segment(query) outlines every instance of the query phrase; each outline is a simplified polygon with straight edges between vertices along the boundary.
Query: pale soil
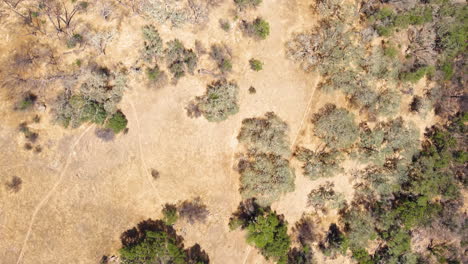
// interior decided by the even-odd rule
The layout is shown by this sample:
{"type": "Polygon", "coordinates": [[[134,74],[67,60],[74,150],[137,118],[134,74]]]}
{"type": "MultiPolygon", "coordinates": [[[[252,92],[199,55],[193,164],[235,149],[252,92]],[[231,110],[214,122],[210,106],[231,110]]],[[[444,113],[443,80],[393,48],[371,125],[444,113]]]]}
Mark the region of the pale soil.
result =
{"type": "MultiPolygon", "coordinates": [[[[210,123],[203,118],[193,119],[187,117],[185,109],[188,102],[205,91],[206,85],[213,80],[212,76],[197,73],[182,78],[176,86],[171,85],[158,89],[148,89],[142,79],[130,79],[130,89],[126,91],[120,106],[129,120],[127,135],[119,135],[113,142],[103,142],[94,135],[95,126],[85,125],[73,130],[51,124],[50,118],[42,112],[42,123],[30,125],[41,134],[38,142],[44,149],[41,154],[23,151],[24,137],[17,132],[18,123],[32,118],[26,113],[12,113],[10,103],[0,103],[0,147],[0,238],[0,263],[97,263],[103,255],[113,255],[120,246],[119,234],[145,219],[161,217],[162,205],[200,196],[208,207],[210,214],[206,223],[190,225],[180,220],[176,225],[179,234],[183,236],[187,247],[197,243],[209,254],[211,263],[253,264],[268,263],[256,249],[246,244],[243,231],[228,231],[228,219],[241,200],[238,190],[238,174],[232,169],[236,161],[236,154],[240,151],[236,137],[243,119],[273,111],[290,125],[289,137],[293,147],[299,145],[315,149],[320,148],[320,141],[311,134],[310,116],[328,102],[346,105],[344,96],[328,95],[315,91],[318,75],[304,73],[292,62],[285,57],[284,45],[292,33],[311,28],[316,22],[316,18],[309,9],[310,1],[264,0],[260,7],[241,16],[250,20],[260,15],[270,23],[271,33],[267,40],[259,41],[243,36],[238,27],[239,19],[228,34],[219,27],[218,19],[229,17],[232,22],[232,1],[227,1],[210,13],[210,21],[205,27],[195,28],[188,26],[176,29],[165,26],[156,25],[165,41],[178,37],[188,47],[193,48],[195,40],[200,40],[208,48],[211,43],[225,42],[233,49],[233,72],[227,77],[236,81],[240,88],[240,112],[219,123],[210,123]],[[15,175],[23,179],[22,190],[17,193],[8,192],[2,185],[15,175]],[[248,60],[253,57],[264,61],[264,69],[259,72],[250,71],[248,60]],[[161,177],[153,181],[150,172],[153,168],[159,170],[161,177]],[[256,88],[257,94],[249,94],[248,89],[251,85],[256,88]]],[[[302,175],[299,162],[292,160],[296,176],[296,190],[284,196],[271,207],[284,216],[291,227],[304,213],[312,210],[306,207],[307,193],[327,180],[335,183],[335,189],[350,199],[353,194],[350,172],[330,178],[312,181],[302,175]]],[[[112,68],[119,63],[128,68],[135,64],[142,41],[140,28],[148,22],[138,16],[130,14],[112,23],[119,33],[108,46],[105,54],[93,57],[99,63],[112,68]]],[[[21,38],[4,28],[0,32],[7,40],[0,45],[3,60],[21,38]]],[[[323,232],[337,219],[336,212],[330,212],[316,227],[323,232]]],[[[75,59],[91,54],[78,51],[65,54],[64,59],[71,65],[75,59]]],[[[349,263],[349,258],[342,257],[327,263],[349,263]]],[[[212,70],[205,54],[200,66],[212,70]]],[[[410,116],[421,128],[428,124],[410,116]]],[[[316,258],[319,263],[326,263],[319,253],[316,258]]],[[[356,164],[344,164],[349,172],[356,164]]]]}

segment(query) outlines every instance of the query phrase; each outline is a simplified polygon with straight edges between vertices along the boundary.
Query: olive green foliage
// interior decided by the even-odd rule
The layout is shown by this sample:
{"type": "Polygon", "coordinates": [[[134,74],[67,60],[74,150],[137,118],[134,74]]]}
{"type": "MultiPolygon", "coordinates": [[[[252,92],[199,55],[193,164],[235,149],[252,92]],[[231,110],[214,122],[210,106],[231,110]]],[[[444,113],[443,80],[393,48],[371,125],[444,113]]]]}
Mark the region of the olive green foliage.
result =
{"type": "Polygon", "coordinates": [[[347,244],[352,248],[359,248],[366,247],[368,241],[376,239],[378,235],[374,228],[376,224],[374,219],[368,211],[360,211],[359,209],[353,208],[353,210],[348,211],[343,220],[347,226],[347,244]]]}
{"type": "Polygon", "coordinates": [[[121,235],[122,248],[119,250],[120,256],[120,262],[123,264],[159,264],[163,263],[182,264],[196,263],[197,264],[205,264],[209,263],[209,257],[197,244],[190,248],[184,249],[183,238],[176,233],[172,226],[166,224],[160,220],[153,220],[149,219],[139,223],[136,227],[128,230],[121,235]]]}
{"type": "Polygon", "coordinates": [[[185,259],[186,257],[183,250],[177,243],[175,239],[171,237],[165,232],[159,232],[147,231],[145,235],[145,239],[139,244],[129,247],[125,247],[120,250],[120,255],[124,264],[149,264],[153,263],[156,264],[164,262],[167,263],[181,264],[186,263],[185,259]]]}
{"type": "Polygon", "coordinates": [[[222,80],[218,80],[207,86],[207,89],[204,95],[195,98],[195,104],[198,109],[201,113],[208,121],[213,122],[219,122],[225,120],[230,116],[235,114],[239,111],[238,100],[238,91],[239,89],[236,83],[232,81],[228,82],[224,79],[222,80]]]}
{"type": "Polygon", "coordinates": [[[290,154],[288,134],[288,125],[272,112],[267,112],[264,117],[248,118],[243,120],[241,128],[238,137],[239,142],[244,144],[254,151],[265,153],[272,153],[285,156],[290,154]]]}
{"type": "Polygon", "coordinates": [[[344,195],[342,193],[338,193],[334,191],[334,184],[330,182],[325,182],[327,183],[321,185],[317,188],[312,190],[308,195],[308,206],[312,207],[316,210],[326,211],[327,208],[340,209],[344,207],[345,203],[344,195]]]}
{"type": "Polygon", "coordinates": [[[339,72],[341,74],[346,65],[360,57],[363,51],[361,47],[356,47],[351,40],[351,32],[348,31],[343,23],[335,20],[329,21],[321,21],[319,26],[312,31],[295,34],[291,40],[287,42],[286,47],[287,56],[293,60],[299,63],[304,71],[311,71],[317,69],[322,75],[331,76],[339,72]]]}
{"type": "Polygon", "coordinates": [[[295,176],[293,171],[289,166],[289,160],[274,154],[256,153],[258,154],[250,153],[248,155],[239,161],[238,168],[240,175],[240,193],[244,199],[252,198],[256,198],[259,204],[263,206],[269,205],[283,194],[294,190],[294,182],[295,176]]]}
{"type": "Polygon", "coordinates": [[[263,69],[263,63],[259,60],[253,58],[249,60],[250,68],[255,71],[259,71],[263,69]]]}
{"type": "Polygon", "coordinates": [[[421,79],[426,75],[429,74],[429,75],[433,73],[434,70],[433,67],[425,66],[406,72],[401,72],[400,75],[400,79],[403,81],[415,83],[421,79]]]}
{"type": "Polygon", "coordinates": [[[270,26],[268,22],[262,18],[258,17],[249,23],[244,21],[243,23],[243,27],[244,31],[247,35],[261,40],[265,39],[269,36],[270,32],[270,26]]]}
{"type": "Polygon", "coordinates": [[[240,212],[234,213],[233,218],[231,218],[231,223],[235,218],[240,226],[247,231],[247,242],[253,245],[259,249],[261,254],[268,260],[272,260],[277,263],[286,264],[288,257],[288,253],[291,242],[287,232],[287,222],[284,221],[282,215],[278,215],[269,208],[262,208],[254,204],[247,207],[241,203],[239,210],[240,212]]]}
{"type": "Polygon", "coordinates": [[[249,8],[254,8],[261,4],[262,0],[234,0],[234,2],[239,9],[242,10],[249,8]]]}
{"type": "Polygon", "coordinates": [[[166,73],[160,69],[158,65],[153,66],[155,67],[150,67],[146,68],[146,74],[148,81],[150,87],[154,87],[158,88],[163,86],[166,84],[167,78],[166,73]]]}
{"type": "Polygon", "coordinates": [[[145,61],[152,62],[155,60],[162,58],[164,56],[163,41],[155,27],[152,25],[147,25],[143,27],[144,48],[141,51],[142,56],[145,61]]]}
{"type": "Polygon", "coordinates": [[[406,28],[410,25],[421,25],[432,21],[432,7],[430,6],[418,5],[412,9],[398,13],[398,15],[392,8],[386,7],[381,9],[374,15],[370,19],[371,21],[375,21],[375,27],[378,33],[382,36],[389,36],[393,33],[395,29],[400,28],[406,28]]]}
{"type": "Polygon", "coordinates": [[[345,149],[351,147],[358,138],[359,133],[358,128],[354,120],[354,115],[345,109],[343,108],[338,108],[334,105],[328,104],[319,110],[319,113],[315,114],[313,119],[314,127],[314,134],[322,140],[330,149],[345,149]]]}
{"type": "Polygon", "coordinates": [[[466,4],[453,3],[449,1],[443,1],[443,3],[439,10],[439,16],[441,17],[441,21],[436,25],[436,33],[438,37],[436,45],[442,49],[442,57],[446,64],[451,64],[451,61],[461,53],[466,52],[467,42],[467,35],[468,29],[467,20],[468,8],[466,4]]]}
{"type": "Polygon", "coordinates": [[[181,41],[177,39],[167,42],[167,47],[165,51],[166,66],[173,75],[176,80],[184,76],[187,72],[193,74],[198,62],[198,59],[195,53],[192,49],[186,49],[181,41]]]}
{"type": "Polygon", "coordinates": [[[300,161],[304,163],[302,167],[304,175],[309,177],[312,181],[313,180],[323,177],[332,177],[344,171],[340,164],[343,160],[343,156],[341,152],[334,150],[327,152],[314,152],[308,149],[304,148],[298,148],[294,154],[296,158],[300,161]]]}
{"type": "Polygon", "coordinates": [[[152,80],[156,80],[160,76],[161,72],[159,69],[159,67],[155,67],[153,68],[147,68],[146,72],[147,74],[148,79],[152,80]]]}
{"type": "Polygon", "coordinates": [[[394,58],[396,57],[398,53],[398,49],[390,45],[388,45],[384,47],[384,55],[390,57],[390,58],[394,58]]]}
{"type": "Polygon", "coordinates": [[[272,259],[277,261],[277,263],[286,263],[286,257],[290,244],[290,240],[287,234],[287,228],[286,223],[283,222],[276,213],[271,212],[264,215],[258,216],[255,222],[251,223],[247,226],[247,241],[250,243],[255,245],[267,259],[272,259]]]}
{"type": "MultiPolygon", "coordinates": [[[[408,129],[401,125],[401,120],[393,120],[381,126],[384,138],[390,135],[394,138],[387,143],[400,142],[391,144],[392,149],[400,148],[413,153],[413,158],[404,165],[404,170],[398,172],[399,168],[387,162],[383,167],[372,167],[363,172],[362,177],[378,195],[363,195],[362,188],[356,189],[357,195],[352,207],[347,210],[342,220],[346,229],[341,247],[350,248],[353,253],[353,257],[360,263],[416,263],[417,256],[411,252],[412,233],[415,229],[431,225],[435,225],[444,232],[455,237],[464,223],[457,208],[459,208],[461,182],[455,175],[463,166],[464,159],[458,160],[460,153],[466,153],[466,140],[465,115],[460,115],[455,118],[445,127],[434,127],[426,135],[426,141],[421,152],[415,153],[410,145],[415,139],[406,141],[406,137],[410,137],[408,129]],[[385,247],[380,249],[371,255],[366,250],[369,240],[378,239],[385,242],[385,247]]],[[[456,254],[447,255],[446,259],[454,260],[458,258],[456,254]]]]}
{"type": "Polygon", "coordinates": [[[81,85],[79,91],[75,93],[66,93],[59,95],[56,101],[54,112],[56,122],[67,128],[70,124],[72,128],[79,127],[82,123],[89,122],[95,123],[99,125],[105,125],[115,131],[122,131],[121,127],[127,122],[123,114],[117,111],[117,105],[121,100],[126,85],[126,81],[124,76],[120,74],[111,74],[105,69],[99,69],[90,73],[81,85]]]}
{"type": "Polygon", "coordinates": [[[216,63],[218,67],[218,68],[222,73],[226,73],[231,71],[232,69],[232,53],[229,47],[224,44],[213,44],[210,49],[210,53],[209,54],[211,59],[213,59],[216,63]]]}
{"type": "Polygon", "coordinates": [[[116,134],[120,133],[122,131],[126,128],[128,121],[126,118],[126,117],[121,111],[117,111],[108,119],[105,126],[110,129],[116,134]]]}

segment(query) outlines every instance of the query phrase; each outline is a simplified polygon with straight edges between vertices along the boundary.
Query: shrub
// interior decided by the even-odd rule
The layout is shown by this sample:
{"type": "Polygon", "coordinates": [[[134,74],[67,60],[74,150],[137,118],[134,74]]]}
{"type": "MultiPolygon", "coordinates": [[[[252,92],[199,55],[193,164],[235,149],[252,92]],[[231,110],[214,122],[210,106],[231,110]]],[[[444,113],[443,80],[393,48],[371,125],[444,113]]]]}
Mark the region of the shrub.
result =
{"type": "Polygon", "coordinates": [[[290,249],[288,253],[288,258],[287,263],[290,264],[310,264],[314,263],[314,261],[311,247],[308,245],[303,246],[298,248],[296,247],[290,249]]]}
{"type": "Polygon", "coordinates": [[[346,251],[346,238],[345,236],[338,226],[334,223],[332,223],[329,227],[329,229],[326,234],[325,239],[323,242],[319,243],[319,248],[325,255],[330,256],[330,255],[334,256],[337,252],[341,252],[346,251]]]}
{"type": "Polygon", "coordinates": [[[83,41],[83,37],[79,34],[74,34],[74,35],[70,37],[67,41],[67,46],[68,48],[72,48],[76,47],[77,44],[81,44],[83,41]]]}
{"type": "Polygon", "coordinates": [[[337,151],[323,152],[318,153],[304,148],[298,148],[294,154],[296,158],[300,161],[304,162],[304,165],[302,167],[304,171],[304,175],[309,177],[312,181],[313,180],[323,177],[332,177],[345,170],[339,165],[343,160],[342,153],[337,151]]]}
{"type": "Polygon", "coordinates": [[[219,22],[220,26],[223,30],[227,32],[230,31],[231,27],[231,26],[228,20],[220,19],[219,22]]]}
{"type": "Polygon", "coordinates": [[[320,210],[325,211],[329,208],[335,209],[339,209],[343,208],[345,204],[345,200],[343,194],[337,193],[333,190],[334,184],[331,182],[327,182],[321,185],[317,188],[312,190],[308,195],[308,206],[312,207],[316,210],[320,210]]]}
{"type": "MultiPolygon", "coordinates": [[[[208,121],[215,122],[219,122],[227,119],[231,115],[233,115],[237,113],[239,109],[238,104],[238,87],[236,83],[232,81],[228,82],[224,80],[218,80],[207,86],[206,93],[202,96],[195,98],[196,111],[191,111],[195,114],[198,110],[208,121]]],[[[190,109],[194,110],[195,109],[189,107],[186,109],[190,109]]]]}
{"type": "Polygon", "coordinates": [[[251,86],[250,86],[248,90],[250,94],[255,94],[256,92],[256,91],[255,87],[251,86]]]}
{"type": "Polygon", "coordinates": [[[121,133],[120,132],[126,128],[128,121],[126,118],[126,117],[121,111],[117,111],[107,120],[106,124],[106,128],[107,128],[111,129],[115,134],[121,133]]]}
{"type": "Polygon", "coordinates": [[[262,40],[267,38],[267,37],[270,33],[270,27],[269,23],[265,20],[259,17],[258,17],[250,23],[244,21],[243,23],[244,31],[248,36],[251,36],[262,40]]]}
{"type": "Polygon", "coordinates": [[[104,128],[106,129],[100,128],[99,128],[95,130],[95,134],[96,136],[104,141],[111,141],[114,139],[115,135],[114,131],[112,129],[104,128]]]}
{"type": "Polygon", "coordinates": [[[167,263],[182,264],[186,263],[186,255],[183,250],[183,245],[172,235],[164,231],[146,231],[145,237],[142,241],[135,245],[123,247],[120,251],[120,254],[122,262],[128,264],[155,263],[167,263]]]}
{"type": "Polygon", "coordinates": [[[238,8],[242,10],[245,9],[250,8],[254,8],[261,4],[262,0],[234,0],[234,2],[238,8]]]}
{"type": "Polygon", "coordinates": [[[226,45],[222,44],[213,44],[210,49],[210,53],[209,54],[211,58],[215,61],[217,65],[219,70],[223,73],[231,72],[232,68],[232,64],[231,60],[232,58],[231,51],[226,45]]]}
{"type": "Polygon", "coordinates": [[[315,135],[323,140],[327,145],[329,147],[333,149],[345,149],[351,147],[354,142],[358,139],[358,128],[354,121],[354,115],[345,109],[343,108],[338,108],[334,105],[328,104],[319,110],[319,113],[314,115],[313,121],[314,125],[314,131],[315,135]]]}
{"type": "Polygon", "coordinates": [[[37,97],[35,94],[28,92],[23,98],[15,107],[15,110],[25,111],[33,106],[37,99],[37,97]]]}
{"type": "Polygon", "coordinates": [[[243,120],[241,128],[238,137],[237,137],[240,143],[244,143],[249,148],[256,151],[266,153],[272,153],[285,156],[290,154],[289,145],[289,140],[287,135],[288,129],[287,124],[272,112],[267,112],[264,117],[248,118],[243,120]]]}
{"type": "Polygon", "coordinates": [[[378,96],[376,103],[373,107],[374,107],[373,111],[383,116],[391,116],[395,115],[398,111],[400,106],[401,98],[401,93],[395,90],[393,90],[387,89],[380,93],[378,96]]]}
{"type": "Polygon", "coordinates": [[[206,206],[207,205],[204,205],[199,197],[196,197],[198,198],[195,198],[191,201],[187,200],[181,203],[178,208],[178,212],[180,217],[186,220],[191,224],[195,223],[196,222],[205,222],[209,214],[209,212],[206,206]]]}
{"type": "Polygon", "coordinates": [[[29,141],[33,143],[35,143],[37,140],[39,136],[39,134],[35,132],[32,132],[27,125],[27,123],[26,122],[22,122],[19,127],[19,131],[24,134],[25,138],[29,141]]]}
{"type": "Polygon", "coordinates": [[[149,85],[159,88],[165,85],[166,83],[167,78],[165,72],[161,70],[160,69],[158,65],[155,65],[154,67],[146,69],[146,74],[149,81],[149,85]]]}
{"type": "Polygon", "coordinates": [[[250,68],[255,71],[259,71],[262,70],[263,66],[263,64],[260,60],[254,59],[253,58],[249,60],[250,68]]]}
{"type": "Polygon", "coordinates": [[[163,46],[163,41],[155,27],[152,25],[147,25],[143,27],[144,48],[141,51],[142,56],[145,61],[151,62],[158,59],[163,57],[164,53],[163,46]]]}
{"type": "Polygon", "coordinates": [[[395,47],[388,45],[384,47],[384,55],[389,57],[391,58],[395,58],[397,56],[398,52],[398,51],[395,47]]]}
{"type": "Polygon", "coordinates": [[[198,63],[198,59],[195,53],[192,49],[186,49],[181,41],[176,39],[167,43],[168,48],[165,51],[166,61],[167,67],[172,74],[176,80],[184,76],[188,72],[193,74],[194,70],[198,63]]]}
{"type": "Polygon", "coordinates": [[[160,175],[159,171],[155,169],[151,169],[151,175],[154,180],[155,180],[159,179],[160,175]]]}
{"type": "Polygon", "coordinates": [[[23,182],[21,178],[17,176],[13,176],[10,181],[5,184],[6,188],[10,191],[16,193],[20,191],[23,182]]]}
{"type": "Polygon", "coordinates": [[[295,176],[293,171],[289,166],[289,160],[285,159],[280,156],[273,154],[256,154],[250,153],[246,158],[239,161],[238,167],[240,175],[240,193],[244,199],[252,198],[256,198],[260,205],[268,205],[279,198],[283,194],[294,190],[294,182],[295,176]]]}
{"type": "Polygon", "coordinates": [[[173,225],[178,219],[177,206],[173,204],[165,204],[163,207],[162,211],[163,215],[163,221],[164,221],[166,225],[173,225]]]}

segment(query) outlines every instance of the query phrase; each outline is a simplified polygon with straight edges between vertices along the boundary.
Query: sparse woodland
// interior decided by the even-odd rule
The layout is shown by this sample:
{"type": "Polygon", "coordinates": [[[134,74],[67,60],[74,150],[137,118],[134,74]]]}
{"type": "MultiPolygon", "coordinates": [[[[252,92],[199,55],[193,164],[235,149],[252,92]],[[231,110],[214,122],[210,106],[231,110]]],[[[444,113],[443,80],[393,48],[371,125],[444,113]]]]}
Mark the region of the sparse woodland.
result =
{"type": "MultiPolygon", "coordinates": [[[[2,27],[15,27],[24,36],[12,52],[1,57],[0,86],[9,111],[21,114],[22,120],[15,125],[22,150],[40,156],[47,141],[37,124],[49,119],[53,128],[67,133],[82,126],[95,126],[95,135],[106,144],[119,144],[133,126],[126,96],[136,90],[157,96],[160,91],[180,89],[179,83],[195,79],[204,92],[167,102],[185,105],[174,116],[174,122],[181,118],[215,129],[238,128],[228,133],[236,135],[232,170],[235,180],[226,184],[238,184],[241,201],[229,220],[229,230],[241,229],[247,242],[269,261],[284,264],[309,264],[346,258],[360,264],[403,263],[407,264],[434,263],[468,263],[468,238],[466,201],[467,171],[467,62],[468,8],[464,1],[436,0],[377,1],[309,0],[309,11],[319,22],[312,28],[304,28],[287,36],[281,54],[305,74],[316,75],[320,78],[315,93],[337,100],[324,102],[312,101],[312,112],[305,116],[305,125],[289,126],[288,120],[298,120],[273,109],[260,113],[246,107],[247,118],[240,116],[248,96],[257,99],[270,88],[255,84],[258,89],[237,78],[268,73],[269,61],[256,54],[241,63],[237,58],[235,42],[204,39],[188,42],[183,35],[168,39],[160,25],[169,25],[176,33],[189,26],[202,28],[214,22],[223,34],[236,34],[236,40],[263,49],[274,30],[272,21],[262,16],[261,7],[275,8],[270,2],[259,0],[229,0],[232,17],[210,17],[210,12],[229,1],[127,0],[89,1],[31,0],[0,0],[0,21],[2,27]],[[108,48],[113,41],[127,37],[118,30],[124,16],[139,16],[147,23],[137,30],[140,40],[132,65],[123,65],[108,48]],[[298,177],[303,177],[314,186],[301,199],[306,204],[300,221],[291,224],[276,205],[287,196],[296,195],[298,177]],[[348,192],[341,190],[340,180],[351,186],[348,192]],[[334,218],[325,230],[318,226],[334,218]],[[100,18],[93,24],[91,13],[100,18]],[[291,141],[295,132],[301,140],[291,141]]],[[[217,218],[219,208],[209,208],[201,196],[163,205],[158,221],[149,219],[122,233],[120,251],[102,254],[115,254],[118,262],[124,264],[163,263],[210,264],[209,249],[196,244],[190,248],[183,245],[185,230],[223,220],[217,218]]],[[[20,194],[28,182],[13,174],[1,179],[8,196],[20,194]]],[[[153,169],[148,177],[156,184],[163,176],[153,169]]],[[[115,258],[104,256],[100,263],[115,263],[115,258]]]]}

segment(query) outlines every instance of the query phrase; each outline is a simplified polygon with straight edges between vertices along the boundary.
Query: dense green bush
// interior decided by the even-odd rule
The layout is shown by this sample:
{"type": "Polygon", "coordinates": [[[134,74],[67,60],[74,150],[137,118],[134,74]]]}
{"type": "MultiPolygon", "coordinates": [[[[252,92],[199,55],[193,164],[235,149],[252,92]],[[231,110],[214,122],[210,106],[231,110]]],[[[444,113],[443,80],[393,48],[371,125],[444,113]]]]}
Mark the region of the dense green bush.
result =
{"type": "Polygon", "coordinates": [[[112,129],[115,134],[117,134],[124,130],[126,127],[128,122],[125,115],[120,111],[117,111],[107,120],[106,124],[106,128],[112,129]]]}
{"type": "Polygon", "coordinates": [[[240,143],[244,143],[249,149],[264,153],[272,153],[285,156],[290,154],[287,124],[272,112],[267,112],[264,117],[248,118],[243,120],[241,128],[238,137],[237,137],[240,143]]]}
{"type": "Polygon", "coordinates": [[[282,215],[278,215],[269,208],[258,207],[253,200],[253,202],[241,203],[238,210],[231,219],[230,223],[235,222],[239,222],[239,226],[247,230],[247,241],[259,249],[261,253],[267,260],[270,259],[277,263],[286,264],[288,259],[288,253],[291,242],[287,232],[287,222],[284,221],[282,215]]]}
{"type": "Polygon", "coordinates": [[[315,135],[323,140],[329,148],[336,149],[345,149],[351,147],[358,138],[358,128],[354,121],[354,115],[345,109],[343,108],[337,108],[335,105],[327,104],[319,110],[319,113],[315,114],[313,119],[315,135]]]}
{"type": "Polygon", "coordinates": [[[256,198],[259,204],[264,206],[269,204],[278,199],[283,194],[294,190],[294,182],[295,176],[293,171],[289,166],[289,160],[285,159],[280,156],[273,154],[257,154],[249,153],[247,156],[239,161],[238,168],[240,175],[240,193],[244,199],[252,198],[256,198]]]}
{"type": "Polygon", "coordinates": [[[426,75],[429,74],[429,75],[433,73],[434,69],[433,67],[425,66],[421,67],[420,67],[407,72],[401,72],[400,75],[400,79],[403,81],[415,83],[421,79],[426,75]]]}
{"type": "Polygon", "coordinates": [[[153,263],[156,264],[164,262],[167,263],[182,264],[186,263],[186,257],[183,250],[180,245],[178,245],[175,239],[171,237],[166,233],[161,231],[157,232],[147,231],[144,240],[138,244],[130,247],[125,247],[120,250],[121,259],[124,264],[149,264],[153,263]]]}
{"type": "Polygon", "coordinates": [[[196,105],[197,109],[208,121],[215,122],[219,122],[225,120],[230,116],[235,114],[239,111],[238,100],[238,87],[236,83],[232,81],[228,82],[224,79],[222,80],[218,80],[207,86],[207,90],[203,96],[196,97],[194,104],[196,105]]]}
{"type": "Polygon", "coordinates": [[[262,70],[263,66],[263,64],[260,60],[254,59],[253,58],[249,60],[250,68],[255,71],[259,71],[262,70]]]}
{"type": "Polygon", "coordinates": [[[247,227],[247,241],[255,245],[267,259],[272,259],[278,263],[287,263],[287,255],[290,244],[290,240],[287,231],[286,223],[281,220],[277,214],[273,212],[266,213],[268,214],[258,216],[255,222],[250,223],[247,227]]]}
{"type": "Polygon", "coordinates": [[[124,232],[121,236],[122,247],[119,251],[120,255],[120,262],[123,264],[159,264],[163,263],[180,264],[209,264],[209,256],[196,244],[190,248],[184,249],[183,238],[176,233],[172,226],[167,225],[161,220],[153,220],[149,219],[141,222],[137,226],[124,232]]]}

